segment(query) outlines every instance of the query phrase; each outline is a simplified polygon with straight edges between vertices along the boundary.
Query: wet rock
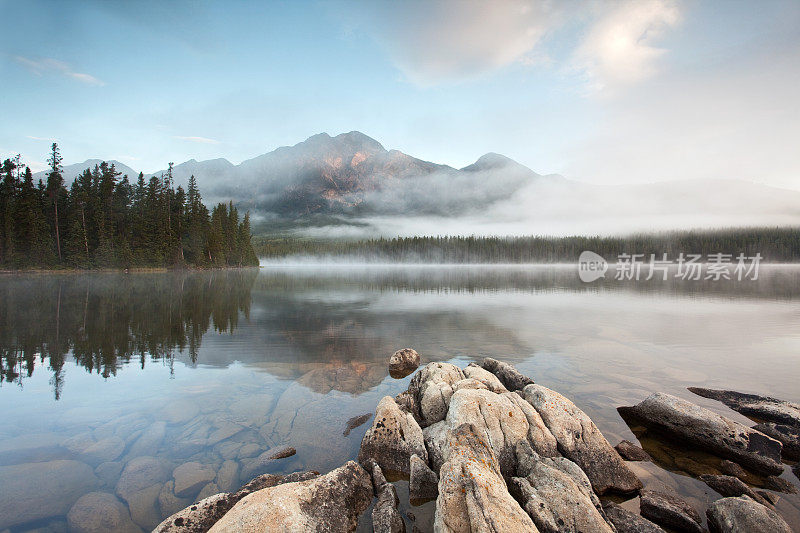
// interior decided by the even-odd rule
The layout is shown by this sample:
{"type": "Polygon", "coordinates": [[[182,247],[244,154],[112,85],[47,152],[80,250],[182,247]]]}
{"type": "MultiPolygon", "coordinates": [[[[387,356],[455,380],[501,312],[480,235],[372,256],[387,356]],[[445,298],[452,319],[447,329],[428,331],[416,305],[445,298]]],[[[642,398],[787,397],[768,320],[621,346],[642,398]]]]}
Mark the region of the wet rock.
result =
{"type": "Polygon", "coordinates": [[[405,348],[395,352],[391,357],[389,361],[389,371],[391,376],[398,379],[405,377],[417,369],[420,363],[420,356],[416,351],[410,348],[405,348]]]}
{"type": "Polygon", "coordinates": [[[133,521],[146,530],[150,530],[158,524],[161,519],[161,513],[159,507],[158,500],[162,487],[161,485],[157,484],[131,494],[126,501],[133,521]]]}
{"type": "Polygon", "coordinates": [[[281,446],[272,448],[262,453],[258,456],[243,463],[242,470],[242,478],[249,479],[264,473],[274,465],[275,461],[289,457],[296,454],[295,448],[287,446],[281,446]]]}
{"type": "Polygon", "coordinates": [[[562,455],[573,461],[584,471],[591,482],[594,490],[601,495],[609,492],[630,493],[640,489],[643,485],[611,446],[591,419],[568,399],[560,394],[540,385],[528,385],[523,390],[523,398],[529,402],[540,415],[546,426],[558,442],[558,449],[562,455]]]}
{"type": "Polygon", "coordinates": [[[373,496],[372,484],[369,474],[355,462],[351,461],[326,475],[307,481],[283,484],[255,492],[242,499],[211,528],[210,532],[260,532],[267,528],[288,531],[354,531],[358,522],[358,518],[369,505],[373,496]]]}
{"type": "Polygon", "coordinates": [[[214,449],[224,460],[228,460],[236,458],[240,449],[244,446],[244,443],[231,441],[230,440],[221,443],[217,445],[214,449]]]}
{"type": "Polygon", "coordinates": [[[171,480],[163,485],[158,497],[159,508],[162,515],[170,515],[177,512],[191,504],[193,500],[192,498],[180,498],[175,495],[174,490],[175,482],[171,480]]]}
{"type": "Polygon", "coordinates": [[[746,495],[758,502],[764,504],[769,502],[763,498],[752,490],[749,486],[739,479],[733,476],[704,474],[699,476],[699,479],[705,483],[716,492],[725,497],[733,497],[746,495]]]}
{"type": "Polygon", "coordinates": [[[372,484],[377,500],[371,514],[374,533],[405,533],[405,524],[397,509],[399,500],[394,485],[387,482],[378,464],[372,459],[369,466],[372,473],[372,484]]]}
{"type": "Polygon", "coordinates": [[[528,385],[533,384],[534,380],[522,374],[513,366],[507,363],[490,358],[485,358],[481,363],[481,367],[495,375],[508,391],[513,391],[522,390],[528,385]]]}
{"type": "Polygon", "coordinates": [[[614,529],[607,523],[602,513],[600,505],[587,477],[578,466],[563,457],[542,459],[532,450],[527,442],[522,441],[517,448],[517,454],[526,458],[520,458],[517,473],[519,477],[512,477],[510,488],[511,492],[531,517],[539,531],[545,533],[576,533],[587,531],[613,533],[614,529]]]}
{"type": "Polygon", "coordinates": [[[779,441],[783,444],[782,453],[783,458],[795,461],[800,461],[800,426],[792,426],[770,422],[755,425],[753,429],[761,432],[779,441]]]}
{"type": "Polygon", "coordinates": [[[36,520],[65,515],[81,495],[95,490],[99,482],[89,465],[73,460],[56,460],[47,462],[29,463],[0,467],[0,530],[36,520]]]}
{"type": "Polygon", "coordinates": [[[368,421],[372,417],[372,413],[365,413],[365,414],[348,419],[345,429],[342,436],[348,436],[352,430],[362,425],[368,421]]]}
{"type": "Polygon", "coordinates": [[[798,489],[792,483],[785,479],[775,476],[768,476],[764,482],[764,487],[773,491],[791,494],[798,494],[798,489]]]}
{"type": "Polygon", "coordinates": [[[0,440],[0,465],[10,465],[26,463],[39,462],[68,457],[67,450],[61,446],[62,437],[54,433],[34,433],[0,440]]]}
{"type": "Polygon", "coordinates": [[[413,501],[423,501],[432,500],[436,498],[438,494],[438,486],[439,478],[437,474],[430,469],[425,461],[415,454],[410,457],[409,499],[413,501]]]}
{"type": "Polygon", "coordinates": [[[501,382],[497,376],[489,371],[474,363],[470,363],[463,371],[464,375],[468,378],[474,379],[484,384],[488,390],[498,393],[509,392],[501,382]]]}
{"type": "Polygon", "coordinates": [[[702,525],[702,520],[698,512],[687,502],[677,495],[651,490],[641,490],[640,512],[643,517],[665,527],[681,531],[702,533],[704,529],[702,525]]]}
{"type": "Polygon", "coordinates": [[[239,465],[236,461],[226,460],[221,466],[214,481],[221,491],[226,492],[231,492],[235,489],[239,479],[239,473],[240,469],[239,465]]]}
{"type": "Polygon", "coordinates": [[[212,482],[205,485],[196,496],[196,500],[201,500],[216,494],[222,493],[219,487],[214,483],[212,482]]]}
{"type": "Polygon", "coordinates": [[[533,532],[537,531],[530,517],[509,493],[492,448],[477,432],[477,428],[465,424],[453,430],[446,460],[440,471],[439,494],[436,503],[434,530],[443,533],[466,533],[474,531],[515,532],[533,532]]]}
{"type": "Polygon", "coordinates": [[[481,435],[485,435],[492,448],[504,475],[512,475],[516,466],[515,448],[518,442],[528,439],[548,455],[557,455],[556,438],[544,427],[544,423],[536,411],[516,394],[512,393],[495,394],[487,390],[477,389],[463,389],[455,392],[451,399],[446,421],[451,430],[465,424],[473,424],[481,435]],[[535,434],[531,435],[531,425],[528,421],[529,417],[533,418],[535,434]]]}
{"type": "Polygon", "coordinates": [[[225,440],[230,438],[244,430],[244,427],[238,424],[227,422],[220,422],[210,434],[207,439],[207,446],[213,446],[225,440]]]}
{"type": "Polygon", "coordinates": [[[128,510],[124,504],[112,494],[101,492],[92,492],[82,496],[72,507],[67,515],[67,519],[70,531],[74,533],[141,533],[141,529],[132,521],[128,510]]]}
{"type": "Polygon", "coordinates": [[[173,443],[171,450],[171,456],[179,458],[186,458],[194,455],[206,448],[206,442],[205,438],[201,439],[189,438],[191,439],[181,439],[173,443]]]}
{"type": "Polygon", "coordinates": [[[756,533],[790,533],[791,529],[785,521],[773,510],[756,502],[747,496],[724,498],[712,503],[706,512],[709,527],[712,533],[737,533],[741,532],[756,533]]]}
{"type": "Polygon", "coordinates": [[[249,443],[242,446],[239,450],[237,454],[238,458],[241,459],[250,458],[258,455],[262,447],[255,443],[249,443]]]}
{"type": "Polygon", "coordinates": [[[214,480],[216,476],[216,472],[213,467],[196,462],[188,462],[178,466],[173,470],[174,486],[175,495],[181,498],[191,497],[197,494],[200,489],[210,482],[214,480]]]}
{"type": "Polygon", "coordinates": [[[465,377],[460,368],[448,363],[435,362],[427,365],[417,372],[412,379],[408,390],[414,396],[416,403],[419,407],[421,421],[420,426],[424,427],[445,419],[451,397],[453,393],[453,385],[465,377]]]}
{"type": "Polygon", "coordinates": [[[720,469],[724,474],[736,477],[743,480],[747,477],[747,472],[738,464],[732,461],[728,460],[722,460],[720,464],[720,469]]]}
{"type": "Polygon", "coordinates": [[[776,505],[780,499],[780,496],[765,490],[756,490],[755,492],[765,501],[772,505],[776,505]]]}
{"type": "Polygon", "coordinates": [[[369,459],[374,459],[385,471],[402,473],[406,475],[410,473],[409,461],[411,455],[416,454],[426,461],[428,457],[422,431],[412,415],[400,409],[392,397],[386,395],[378,404],[372,426],[367,431],[362,440],[358,458],[361,464],[366,464],[369,459]]]}
{"type": "Polygon", "coordinates": [[[800,405],[770,397],[725,390],[708,389],[696,387],[688,387],[690,391],[703,397],[720,401],[732,409],[746,416],[758,419],[760,421],[771,422],[793,426],[800,427],[800,405]]]}
{"type": "Polygon", "coordinates": [[[163,483],[167,480],[169,473],[162,461],[154,457],[144,456],[133,459],[125,466],[116,487],[116,492],[128,505],[133,521],[143,528],[149,530],[159,523],[161,516],[158,507],[158,499],[163,483]]]}
{"type": "Polygon", "coordinates": [[[784,469],[780,463],[781,443],[759,432],[690,402],[665,393],[655,393],[633,407],[622,407],[618,409],[625,420],[632,419],[725,458],[733,460],[755,471],[765,474],[779,474],[784,469]]]}
{"type": "Polygon", "coordinates": [[[184,424],[199,414],[199,408],[195,403],[187,401],[178,401],[176,402],[172,402],[160,410],[160,415],[168,424],[175,425],[184,424]]]}
{"type": "Polygon", "coordinates": [[[607,519],[616,529],[616,533],[665,533],[661,527],[633,512],[629,511],[614,503],[608,502],[603,508],[607,519]]]}
{"type": "Polygon", "coordinates": [[[617,445],[615,447],[620,456],[627,461],[653,461],[649,454],[640,447],[627,440],[623,440],[617,445]]]}
{"type": "Polygon", "coordinates": [[[154,423],[147,428],[130,448],[127,455],[129,457],[135,457],[154,454],[158,451],[165,436],[166,430],[166,424],[163,420],[154,423]]]}
{"type": "Polygon", "coordinates": [[[113,461],[119,457],[123,452],[125,448],[125,442],[120,438],[116,436],[112,436],[100,440],[87,447],[78,453],[78,458],[82,461],[93,466],[97,466],[101,463],[113,461]]]}
{"type": "Polygon", "coordinates": [[[61,443],[61,446],[73,454],[77,455],[90,446],[91,446],[97,442],[91,431],[87,431],[71,436],[73,437],[68,438],[61,443]]]}
{"type": "Polygon", "coordinates": [[[121,474],[124,464],[121,462],[107,462],[99,464],[95,470],[95,475],[99,478],[103,485],[110,487],[115,487],[121,474]]]}

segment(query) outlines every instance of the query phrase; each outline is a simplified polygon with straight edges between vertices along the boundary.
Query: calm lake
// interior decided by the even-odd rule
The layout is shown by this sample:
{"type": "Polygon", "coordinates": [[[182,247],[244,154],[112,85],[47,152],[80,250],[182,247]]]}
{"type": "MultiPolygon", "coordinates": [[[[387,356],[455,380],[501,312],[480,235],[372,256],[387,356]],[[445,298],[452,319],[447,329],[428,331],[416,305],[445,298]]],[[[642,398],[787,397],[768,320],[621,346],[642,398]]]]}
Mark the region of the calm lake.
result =
{"type": "MultiPolygon", "coordinates": [[[[30,274],[0,276],[0,531],[66,531],[68,512],[79,497],[92,491],[111,494],[139,527],[146,530],[199,497],[235,489],[257,474],[311,469],[325,472],[354,457],[380,398],[404,391],[410,378],[392,379],[387,372],[387,359],[397,348],[414,347],[426,361],[449,361],[462,366],[489,356],[510,362],[541,384],[567,395],[594,420],[612,444],[635,437],[615,408],[635,404],[655,390],[674,394],[753,426],[750,421],[719,403],[692,395],[686,386],[735,389],[800,402],[800,267],[762,266],[758,281],[579,281],[576,268],[533,266],[485,267],[415,266],[394,267],[288,266],[236,271],[165,273],[30,274]],[[297,453],[259,470],[252,459],[272,447],[295,446],[297,453]],[[186,462],[192,463],[178,487],[172,472],[186,462]],[[347,422],[364,414],[362,425],[347,422]]],[[[655,463],[631,463],[647,488],[669,487],[688,498],[701,513],[718,495],[693,476],[703,471],[702,458],[686,450],[660,453],[655,463]]],[[[800,496],[783,494],[776,507],[793,527],[800,530],[800,496]]],[[[432,504],[411,508],[403,501],[403,512],[412,509],[423,531],[432,524],[432,504]]],[[[788,467],[783,477],[800,486],[788,467]]]]}

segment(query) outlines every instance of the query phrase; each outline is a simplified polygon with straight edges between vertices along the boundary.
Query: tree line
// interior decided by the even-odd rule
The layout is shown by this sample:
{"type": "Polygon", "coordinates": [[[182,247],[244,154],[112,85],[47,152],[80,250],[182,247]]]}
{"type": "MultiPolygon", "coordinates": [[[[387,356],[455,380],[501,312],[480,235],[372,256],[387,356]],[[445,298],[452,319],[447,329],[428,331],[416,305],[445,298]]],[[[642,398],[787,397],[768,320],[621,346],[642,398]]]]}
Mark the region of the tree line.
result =
{"type": "Polygon", "coordinates": [[[732,254],[734,258],[741,253],[750,256],[760,253],[764,262],[800,262],[800,228],[782,227],[772,228],[764,227],[643,234],[617,237],[583,236],[551,237],[533,236],[518,237],[428,236],[371,239],[367,240],[320,240],[293,238],[255,237],[254,246],[258,256],[273,259],[293,256],[326,257],[368,262],[407,263],[576,263],[581,251],[590,250],[613,262],[621,254],[644,254],[647,261],[653,253],[660,259],[665,252],[673,261],[680,253],[701,254],[705,259],[709,254],[722,253],[732,254]]]}
{"type": "Polygon", "coordinates": [[[194,176],[190,178],[187,189],[174,186],[171,162],[166,174],[146,179],[141,172],[134,184],[106,162],[85,170],[66,187],[63,173],[62,158],[57,144],[53,142],[49,157],[47,179],[35,183],[30,167],[21,163],[19,156],[4,161],[0,173],[0,268],[88,268],[253,266],[259,263],[251,243],[250,217],[247,212],[241,221],[237,208],[232,204],[217,204],[210,212],[204,204],[194,176]]]}

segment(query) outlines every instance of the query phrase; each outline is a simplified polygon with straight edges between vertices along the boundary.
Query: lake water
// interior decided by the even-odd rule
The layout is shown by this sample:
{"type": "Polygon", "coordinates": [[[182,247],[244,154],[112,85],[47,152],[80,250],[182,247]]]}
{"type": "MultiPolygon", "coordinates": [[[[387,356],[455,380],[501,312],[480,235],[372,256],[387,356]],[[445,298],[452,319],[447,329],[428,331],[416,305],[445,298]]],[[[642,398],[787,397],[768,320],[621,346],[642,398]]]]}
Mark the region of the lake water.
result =
{"type": "MultiPolygon", "coordinates": [[[[743,422],[752,423],[720,404],[691,394],[686,386],[726,388],[800,401],[800,268],[762,266],[758,281],[579,281],[575,268],[530,266],[488,267],[406,267],[311,266],[216,272],[13,275],[0,277],[0,410],[0,531],[64,531],[67,513],[79,496],[89,492],[125,493],[120,500],[141,527],[149,528],[197,497],[237,487],[248,480],[253,457],[274,446],[293,445],[298,454],[275,462],[267,471],[280,473],[303,469],[327,471],[356,456],[361,438],[371,420],[346,432],[348,419],[372,413],[381,397],[404,391],[410,378],[397,380],[387,376],[387,358],[400,347],[414,347],[424,361],[449,361],[462,366],[489,355],[512,363],[539,383],[563,393],[591,416],[612,444],[635,437],[615,408],[634,404],[656,390],[675,394],[743,422]],[[191,483],[176,497],[172,470],[187,462],[199,463],[191,483]],[[120,484],[122,469],[132,470],[120,484]]],[[[702,458],[690,450],[659,454],[657,463],[633,464],[646,486],[676,490],[702,511],[719,496],[689,474],[702,471],[702,458]]],[[[783,494],[776,507],[795,528],[800,528],[800,497],[783,494]]],[[[403,512],[412,509],[423,531],[431,526],[432,504],[411,508],[403,501],[403,512]]],[[[787,469],[783,476],[797,485],[799,480],[787,469]]]]}

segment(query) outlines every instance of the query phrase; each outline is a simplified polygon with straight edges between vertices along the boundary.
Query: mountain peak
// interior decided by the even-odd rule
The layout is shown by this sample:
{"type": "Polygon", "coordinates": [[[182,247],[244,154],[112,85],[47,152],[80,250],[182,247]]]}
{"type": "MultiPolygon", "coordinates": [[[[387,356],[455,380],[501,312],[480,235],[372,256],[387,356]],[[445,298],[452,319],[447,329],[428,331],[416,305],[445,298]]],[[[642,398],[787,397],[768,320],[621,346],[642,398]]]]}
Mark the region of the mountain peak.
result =
{"type": "Polygon", "coordinates": [[[480,157],[476,162],[463,168],[462,170],[469,171],[486,170],[500,168],[512,165],[520,165],[517,162],[501,154],[490,152],[480,157]]]}

